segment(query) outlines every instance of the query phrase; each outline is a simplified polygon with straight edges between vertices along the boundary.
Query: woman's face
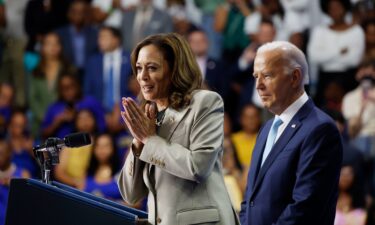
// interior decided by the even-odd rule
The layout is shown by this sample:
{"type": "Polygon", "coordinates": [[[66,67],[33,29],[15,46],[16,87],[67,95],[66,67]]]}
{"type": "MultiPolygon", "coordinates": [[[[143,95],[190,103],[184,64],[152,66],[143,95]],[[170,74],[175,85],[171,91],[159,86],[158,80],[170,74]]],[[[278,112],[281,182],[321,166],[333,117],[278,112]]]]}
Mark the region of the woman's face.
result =
{"type": "Polygon", "coordinates": [[[140,86],[143,97],[147,100],[152,101],[156,101],[168,99],[168,90],[170,86],[170,69],[167,62],[164,57],[162,53],[156,46],[152,45],[148,45],[141,48],[138,54],[136,65],[136,72],[137,80],[140,86]]]}
{"type": "Polygon", "coordinates": [[[332,21],[338,22],[342,21],[344,19],[345,15],[345,9],[341,2],[337,0],[331,0],[328,4],[328,12],[329,16],[334,20],[332,21]]]}
{"type": "Polygon", "coordinates": [[[95,128],[95,119],[92,114],[92,113],[87,110],[82,110],[77,114],[76,123],[77,131],[90,133],[94,132],[95,128]]]}
{"type": "Polygon", "coordinates": [[[66,76],[61,79],[60,84],[59,90],[60,90],[63,100],[70,103],[74,103],[78,95],[79,91],[79,86],[73,78],[66,76]]]}
{"type": "Polygon", "coordinates": [[[346,191],[352,186],[354,178],[354,172],[352,167],[350,166],[345,166],[341,168],[341,170],[339,182],[339,189],[342,191],[346,191]]]}
{"type": "Polygon", "coordinates": [[[44,38],[42,46],[42,53],[45,57],[50,58],[58,58],[61,52],[61,44],[60,44],[58,36],[55,34],[47,34],[44,38]]]}
{"type": "Polygon", "coordinates": [[[96,142],[96,146],[94,150],[94,153],[98,161],[102,163],[108,162],[109,159],[113,153],[114,149],[113,148],[112,139],[107,135],[101,135],[103,136],[99,136],[96,142]]]}
{"type": "Polygon", "coordinates": [[[25,115],[21,113],[17,113],[12,116],[9,127],[9,130],[12,136],[22,136],[26,126],[26,122],[27,123],[25,115]]]}

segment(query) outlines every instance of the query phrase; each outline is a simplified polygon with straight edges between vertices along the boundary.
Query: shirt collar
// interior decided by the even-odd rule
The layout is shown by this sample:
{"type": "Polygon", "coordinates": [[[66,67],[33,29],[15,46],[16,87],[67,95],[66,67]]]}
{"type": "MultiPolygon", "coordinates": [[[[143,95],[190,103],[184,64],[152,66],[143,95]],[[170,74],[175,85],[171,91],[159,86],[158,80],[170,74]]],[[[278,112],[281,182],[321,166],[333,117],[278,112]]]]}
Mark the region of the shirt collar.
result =
{"type": "Polygon", "coordinates": [[[299,110],[308,100],[308,96],[305,91],[301,96],[286,109],[283,113],[278,116],[276,116],[276,118],[279,117],[283,122],[283,124],[288,124],[299,110]]]}

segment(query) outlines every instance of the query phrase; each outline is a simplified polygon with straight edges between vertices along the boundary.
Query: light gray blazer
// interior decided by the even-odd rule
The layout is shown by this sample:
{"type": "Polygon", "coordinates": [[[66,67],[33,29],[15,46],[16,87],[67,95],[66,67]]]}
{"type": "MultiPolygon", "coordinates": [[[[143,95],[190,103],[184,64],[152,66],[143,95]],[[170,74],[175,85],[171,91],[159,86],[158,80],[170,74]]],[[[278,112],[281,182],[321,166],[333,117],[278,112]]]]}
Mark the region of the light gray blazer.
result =
{"type": "Polygon", "coordinates": [[[145,144],[139,159],[130,151],[118,180],[119,189],[124,199],[128,202],[133,204],[142,198],[148,195],[148,204],[149,222],[153,224],[170,225],[205,224],[228,225],[239,224],[231,204],[224,182],[222,172],[223,136],[223,130],[224,108],[222,99],[217,93],[204,90],[194,91],[191,104],[180,112],[167,107],[163,122],[157,135],[150,137],[145,144]]]}

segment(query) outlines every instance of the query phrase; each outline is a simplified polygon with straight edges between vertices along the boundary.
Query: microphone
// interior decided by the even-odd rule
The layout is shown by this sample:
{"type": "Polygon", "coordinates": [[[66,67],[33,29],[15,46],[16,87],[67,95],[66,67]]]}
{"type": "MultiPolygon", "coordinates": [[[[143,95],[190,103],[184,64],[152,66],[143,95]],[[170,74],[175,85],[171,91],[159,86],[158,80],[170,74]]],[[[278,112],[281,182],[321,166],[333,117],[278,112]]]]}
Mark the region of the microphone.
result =
{"type": "Polygon", "coordinates": [[[42,152],[51,150],[51,148],[56,149],[54,148],[60,149],[63,147],[69,147],[74,148],[83,146],[91,144],[91,139],[89,134],[87,133],[74,133],[66,136],[62,139],[54,137],[50,138],[48,138],[44,144],[36,146],[33,150],[36,151],[42,152]]]}

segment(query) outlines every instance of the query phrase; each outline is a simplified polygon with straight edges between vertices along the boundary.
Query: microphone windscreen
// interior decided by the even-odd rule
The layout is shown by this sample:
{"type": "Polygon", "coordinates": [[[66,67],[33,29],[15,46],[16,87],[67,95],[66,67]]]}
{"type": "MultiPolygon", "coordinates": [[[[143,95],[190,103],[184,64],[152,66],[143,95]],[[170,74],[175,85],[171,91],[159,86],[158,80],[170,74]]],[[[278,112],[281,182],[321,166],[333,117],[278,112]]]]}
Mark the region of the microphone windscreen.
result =
{"type": "Polygon", "coordinates": [[[72,133],[74,134],[70,134],[64,137],[64,140],[65,146],[70,147],[79,147],[91,144],[91,139],[89,134],[87,133],[72,133]]]}

